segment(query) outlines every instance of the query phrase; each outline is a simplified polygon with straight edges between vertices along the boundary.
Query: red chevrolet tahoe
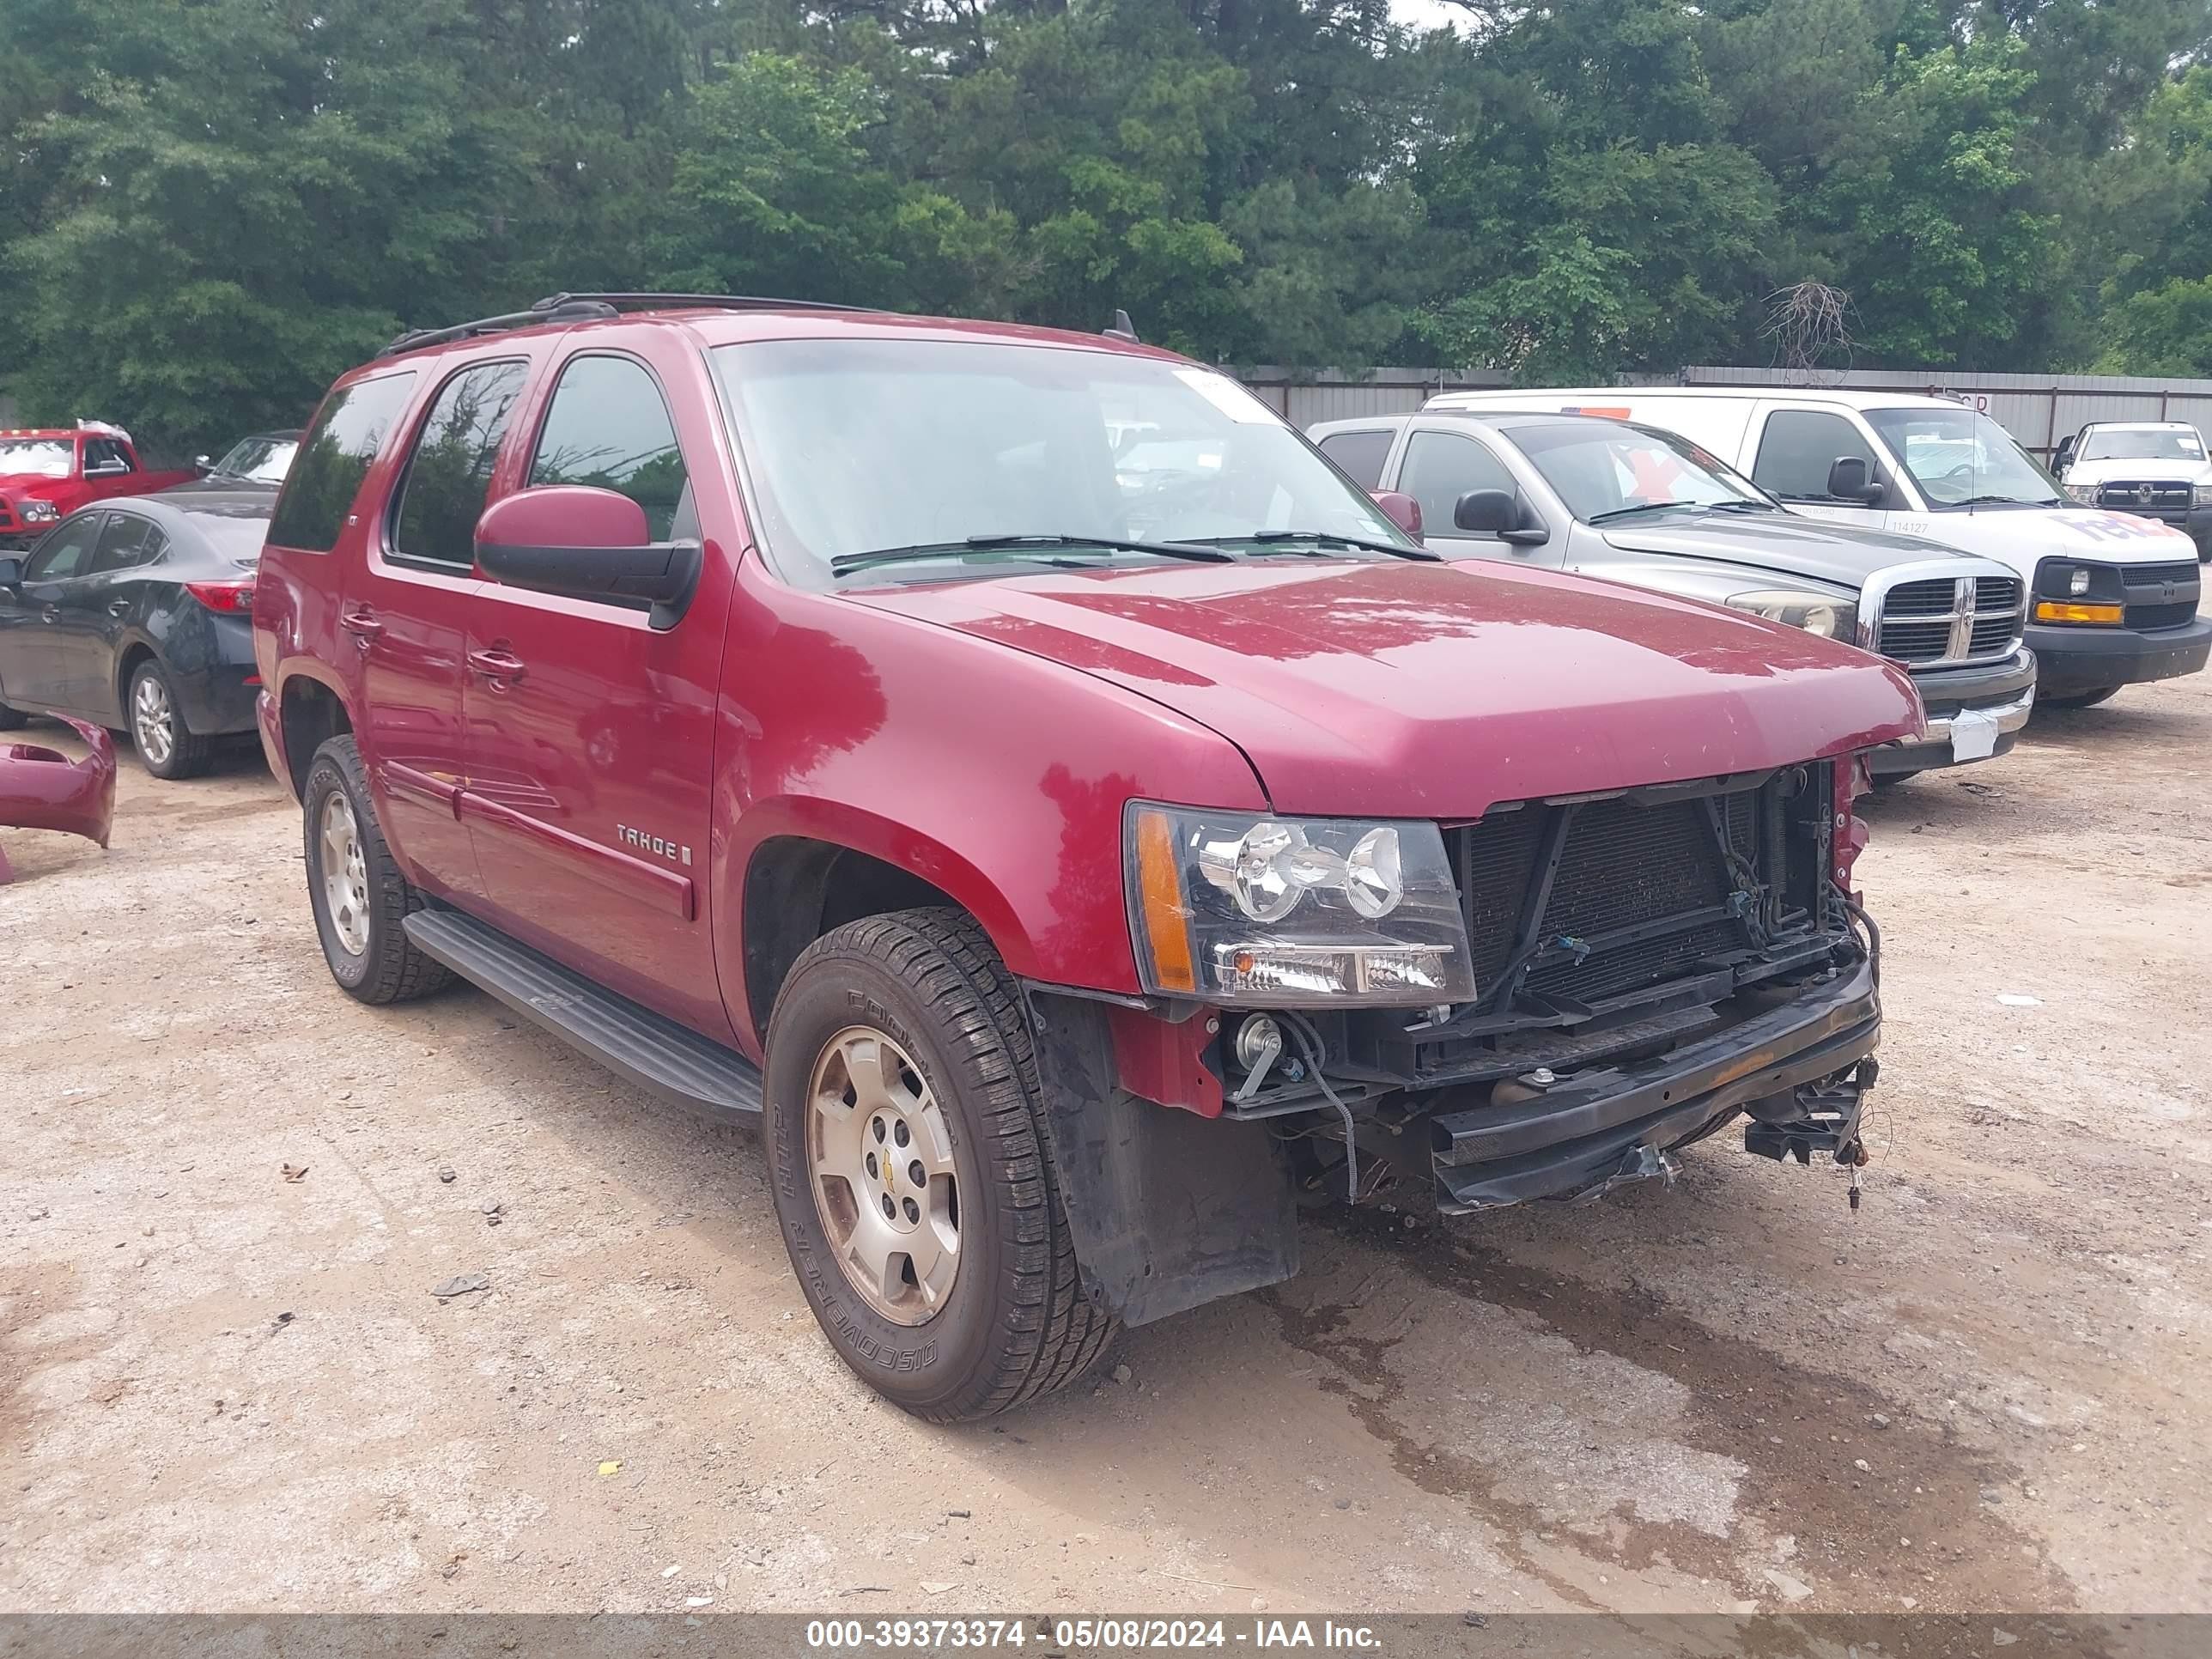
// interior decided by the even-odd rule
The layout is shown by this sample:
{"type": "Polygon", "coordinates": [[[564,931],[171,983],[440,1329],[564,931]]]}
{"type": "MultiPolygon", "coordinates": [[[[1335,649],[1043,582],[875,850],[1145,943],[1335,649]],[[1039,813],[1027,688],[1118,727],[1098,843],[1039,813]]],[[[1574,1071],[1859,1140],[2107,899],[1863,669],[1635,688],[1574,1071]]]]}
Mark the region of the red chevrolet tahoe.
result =
{"type": "Polygon", "coordinates": [[[95,422],[82,422],[70,428],[0,428],[0,547],[24,545],[82,505],[112,497],[143,495],[193,480],[198,475],[191,470],[149,471],[142,465],[130,435],[120,428],[95,422]]]}
{"type": "Polygon", "coordinates": [[[1672,1151],[1743,1115],[1754,1151],[1853,1164],[1879,1026],[1876,934],[1850,889],[1864,752],[1921,729],[1910,681],[1872,655],[1758,618],[1545,571],[1437,562],[1302,438],[1230,379],[1123,338],[701,296],[560,295],[522,313],[404,337],[330,392],[278,501],[252,606],[268,756],[301,799],[310,905],[331,973],[356,998],[388,1003],[465,977],[649,1091],[732,1121],[761,1120],[779,1221],[805,1293],[840,1356],[892,1401],[937,1420],[991,1413],[1078,1377],[1115,1331],[1294,1273],[1298,1200],[1426,1189],[1451,1214],[1591,1193],[1675,1170],[1672,1151]]]}

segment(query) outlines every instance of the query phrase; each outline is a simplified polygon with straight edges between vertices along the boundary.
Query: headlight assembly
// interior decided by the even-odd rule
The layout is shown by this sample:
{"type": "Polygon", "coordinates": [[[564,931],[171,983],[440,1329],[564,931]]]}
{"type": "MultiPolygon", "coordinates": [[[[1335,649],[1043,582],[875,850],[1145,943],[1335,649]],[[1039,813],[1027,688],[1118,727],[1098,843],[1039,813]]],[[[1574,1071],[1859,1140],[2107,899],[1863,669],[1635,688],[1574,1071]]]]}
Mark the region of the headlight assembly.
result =
{"type": "Polygon", "coordinates": [[[1821,637],[1850,640],[1856,632],[1856,610],[1849,601],[1814,593],[1791,590],[1757,590],[1729,596],[1724,602],[1729,608],[1760,616],[1821,637]]]}
{"type": "Polygon", "coordinates": [[[2192,504],[2199,507],[2212,506],[2212,484],[2200,484],[2192,486],[2192,504]]]}
{"type": "Polygon", "coordinates": [[[61,515],[58,507],[53,502],[40,499],[32,499],[22,501],[19,507],[20,517],[26,523],[49,523],[57,520],[61,515]]]}
{"type": "Polygon", "coordinates": [[[1127,877],[1137,960],[1147,991],[1228,1005],[1285,1006],[1354,1004],[1424,1006],[1472,1000],[1475,992],[1459,897],[1440,830],[1433,823],[1308,819],[1136,804],[1128,808],[1125,828],[1127,877]]]}
{"type": "Polygon", "coordinates": [[[2063,486],[2065,494],[2077,502],[2094,504],[2098,501],[2099,487],[2092,483],[2069,483],[2063,486]]]}

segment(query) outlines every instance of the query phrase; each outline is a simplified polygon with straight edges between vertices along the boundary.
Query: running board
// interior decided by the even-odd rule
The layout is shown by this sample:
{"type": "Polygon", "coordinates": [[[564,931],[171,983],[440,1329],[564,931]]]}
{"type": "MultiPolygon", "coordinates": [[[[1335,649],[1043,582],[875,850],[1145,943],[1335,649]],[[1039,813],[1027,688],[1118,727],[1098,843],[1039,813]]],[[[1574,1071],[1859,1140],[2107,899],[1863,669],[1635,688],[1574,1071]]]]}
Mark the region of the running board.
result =
{"type": "Polygon", "coordinates": [[[449,909],[424,909],[404,918],[404,932],[416,948],[623,1078],[665,1100],[722,1121],[751,1121],[763,1108],[759,1070],[738,1053],[612,992],[477,920],[449,909]]]}

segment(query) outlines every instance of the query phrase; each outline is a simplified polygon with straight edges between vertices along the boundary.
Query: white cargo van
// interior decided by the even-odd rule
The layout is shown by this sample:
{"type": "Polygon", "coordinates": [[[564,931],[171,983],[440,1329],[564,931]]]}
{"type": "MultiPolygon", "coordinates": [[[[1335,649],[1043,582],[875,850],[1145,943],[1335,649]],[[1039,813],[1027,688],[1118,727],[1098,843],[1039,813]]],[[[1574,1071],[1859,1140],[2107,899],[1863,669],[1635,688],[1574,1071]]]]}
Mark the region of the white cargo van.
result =
{"type": "Polygon", "coordinates": [[[1428,409],[1557,410],[1636,421],[1678,432],[1735,466],[1796,513],[1914,534],[2009,564],[2028,582],[2030,609],[2026,640],[2039,659],[2038,702],[2067,708],[2100,702],[2123,685],[2199,672],[2212,654],[2212,623],[2196,617],[2200,584],[2196,546],[2184,532],[2148,518],[2079,505],[1990,417],[1952,399],[1909,394],[1779,387],[1632,387],[1441,393],[1428,409]]]}

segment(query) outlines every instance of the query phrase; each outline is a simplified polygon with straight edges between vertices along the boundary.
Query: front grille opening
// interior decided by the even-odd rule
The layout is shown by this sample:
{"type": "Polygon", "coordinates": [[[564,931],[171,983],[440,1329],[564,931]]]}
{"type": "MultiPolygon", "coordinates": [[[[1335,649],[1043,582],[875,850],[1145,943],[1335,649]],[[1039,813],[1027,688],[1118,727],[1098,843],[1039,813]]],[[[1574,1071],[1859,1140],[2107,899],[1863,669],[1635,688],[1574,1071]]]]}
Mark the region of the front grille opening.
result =
{"type": "Polygon", "coordinates": [[[1948,617],[1955,609],[1956,583],[1949,579],[1905,581],[1891,589],[1883,605],[1884,617],[1907,617],[1916,616],[1936,616],[1948,617]]]}
{"type": "Polygon", "coordinates": [[[1479,987],[1486,998],[1511,994],[1591,1005],[1687,975],[1718,957],[1741,957],[1814,925],[1826,854],[1830,767],[1821,763],[1721,783],[1708,793],[1652,799],[1634,795],[1592,802],[1523,805],[1451,832],[1479,987]]]}
{"type": "Polygon", "coordinates": [[[1903,663],[1942,660],[1948,650],[1952,623],[1948,620],[1905,623],[1884,620],[1880,635],[1881,653],[1903,663]]]}
{"type": "Polygon", "coordinates": [[[2201,593],[2200,567],[2192,562],[2121,568],[2125,592],[2124,624],[2140,630],[2185,626],[2195,617],[2201,593]]]}

